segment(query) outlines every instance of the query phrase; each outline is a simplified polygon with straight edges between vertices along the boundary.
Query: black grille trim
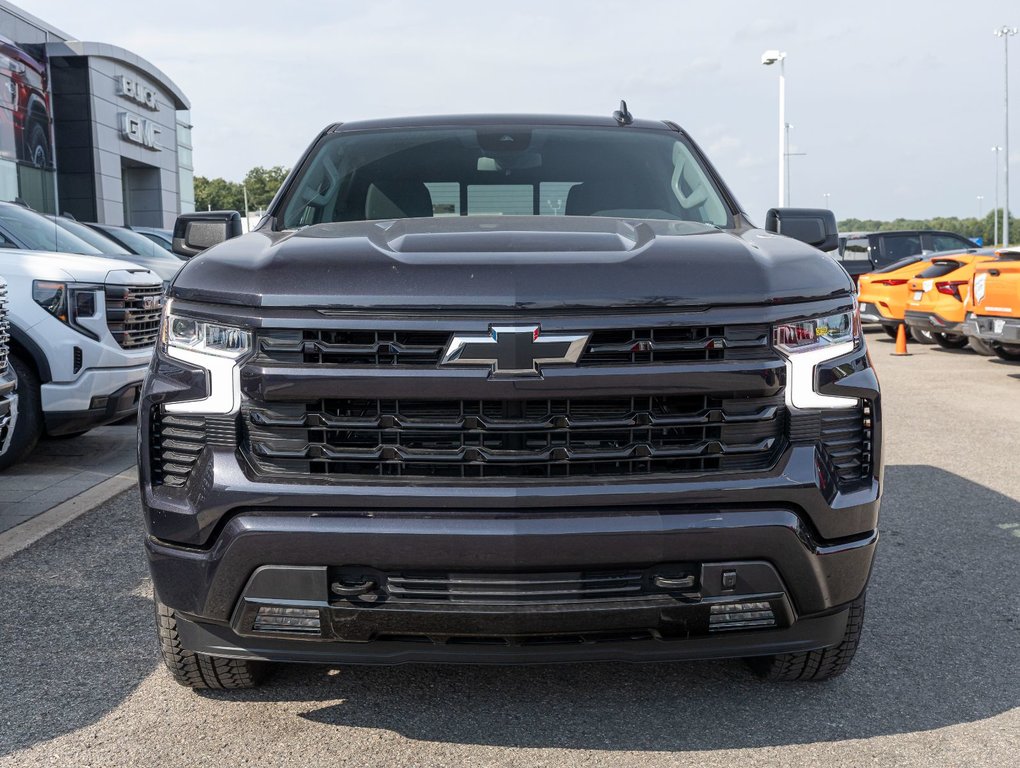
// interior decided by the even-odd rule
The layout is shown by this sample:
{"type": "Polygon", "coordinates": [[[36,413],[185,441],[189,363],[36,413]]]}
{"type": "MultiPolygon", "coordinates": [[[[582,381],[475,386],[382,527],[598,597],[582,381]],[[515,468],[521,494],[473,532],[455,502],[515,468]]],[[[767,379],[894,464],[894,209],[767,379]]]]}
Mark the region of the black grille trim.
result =
{"type": "Polygon", "coordinates": [[[465,574],[451,573],[387,574],[381,586],[384,593],[391,598],[405,601],[475,603],[509,603],[532,602],[564,603],[633,597],[645,593],[645,576],[643,571],[598,572],[465,574]]]}
{"type": "Polygon", "coordinates": [[[108,326],[117,343],[124,349],[136,349],[154,346],[157,339],[163,300],[163,288],[161,284],[143,286],[109,285],[105,287],[107,322],[108,326]]]}
{"type": "Polygon", "coordinates": [[[691,473],[764,470],[774,465],[785,442],[786,412],[781,398],[723,399],[705,396],[647,396],[514,401],[476,400],[330,400],[293,404],[248,403],[244,410],[244,446],[257,470],[264,474],[307,474],[321,476],[405,476],[471,478],[530,477],[549,478],[608,474],[691,473]]]}
{"type": "Polygon", "coordinates": [[[153,413],[151,428],[151,457],[153,484],[180,488],[185,485],[206,446],[236,447],[237,443],[237,420],[235,416],[202,416],[166,413],[159,407],[155,407],[153,413]]]}
{"type": "MultiPolygon", "coordinates": [[[[259,333],[257,361],[357,367],[374,366],[437,367],[455,330],[378,330],[317,329],[313,330],[265,330],[259,333]]],[[[769,325],[739,325],[735,326],[670,326],[614,329],[594,331],[578,363],[581,367],[745,359],[766,359],[772,357],[769,325]]]]}
{"type": "Polygon", "coordinates": [[[840,483],[848,483],[869,478],[872,473],[872,458],[873,434],[872,407],[870,401],[864,401],[857,407],[852,409],[827,411],[822,413],[820,419],[820,433],[821,443],[831,468],[840,483]]]}
{"type": "Polygon", "coordinates": [[[9,351],[9,338],[8,297],[8,292],[6,283],[0,278],[0,372],[5,371],[8,365],[9,351]]]}

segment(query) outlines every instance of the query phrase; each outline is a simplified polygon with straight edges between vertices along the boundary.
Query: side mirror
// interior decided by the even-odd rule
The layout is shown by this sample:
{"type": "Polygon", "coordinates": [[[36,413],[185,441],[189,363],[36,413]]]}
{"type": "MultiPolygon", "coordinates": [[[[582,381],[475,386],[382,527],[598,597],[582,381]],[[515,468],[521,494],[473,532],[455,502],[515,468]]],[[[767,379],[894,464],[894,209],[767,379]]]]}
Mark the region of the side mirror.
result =
{"type": "Polygon", "coordinates": [[[237,211],[211,211],[181,214],[174,224],[172,248],[174,253],[184,258],[191,258],[210,247],[242,234],[241,217],[237,211]]]}
{"type": "Polygon", "coordinates": [[[804,242],[826,252],[836,250],[839,246],[839,238],[835,216],[832,211],[824,209],[788,208],[773,208],[767,212],[765,230],[804,242]]]}

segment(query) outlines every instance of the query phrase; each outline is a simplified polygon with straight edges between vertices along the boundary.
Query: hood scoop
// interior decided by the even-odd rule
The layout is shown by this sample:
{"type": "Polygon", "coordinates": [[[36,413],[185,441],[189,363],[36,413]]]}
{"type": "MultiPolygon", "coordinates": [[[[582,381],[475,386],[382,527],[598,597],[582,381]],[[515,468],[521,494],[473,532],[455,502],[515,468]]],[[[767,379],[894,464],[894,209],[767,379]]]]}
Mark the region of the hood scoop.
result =
{"type": "Polygon", "coordinates": [[[525,264],[531,262],[550,264],[566,264],[578,262],[615,263],[632,258],[655,240],[654,230],[645,223],[614,220],[586,219],[584,228],[565,230],[557,217],[548,217],[548,222],[531,216],[518,221],[516,217],[480,217],[472,222],[473,226],[453,231],[444,226],[442,220],[436,220],[437,227],[427,220],[383,222],[377,225],[380,237],[373,243],[390,257],[407,264],[443,264],[478,263],[480,253],[487,264],[525,264]]]}

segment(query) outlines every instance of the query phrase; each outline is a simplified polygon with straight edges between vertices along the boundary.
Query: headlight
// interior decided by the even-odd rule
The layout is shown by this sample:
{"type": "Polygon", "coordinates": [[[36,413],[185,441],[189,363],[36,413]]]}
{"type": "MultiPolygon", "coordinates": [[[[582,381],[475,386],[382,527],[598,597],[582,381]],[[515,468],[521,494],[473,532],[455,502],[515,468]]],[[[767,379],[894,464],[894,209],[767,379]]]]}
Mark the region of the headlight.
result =
{"type": "Polygon", "coordinates": [[[240,358],[251,349],[251,333],[237,327],[202,320],[172,312],[172,300],[167,300],[162,327],[162,341],[165,351],[173,348],[235,359],[240,358]]]}
{"type": "Polygon", "coordinates": [[[859,321],[856,312],[848,311],[809,320],[776,326],[774,330],[774,340],[776,348],[786,353],[798,353],[809,350],[828,347],[849,342],[856,342],[860,335],[859,321]]]}
{"type": "Polygon", "coordinates": [[[37,304],[61,322],[68,323],[67,283],[35,280],[33,284],[33,298],[37,304]]]}
{"type": "Polygon", "coordinates": [[[103,287],[90,284],[57,282],[36,280],[33,283],[33,298],[36,303],[55,318],[79,332],[98,340],[100,338],[96,330],[84,327],[78,320],[88,320],[97,316],[97,296],[103,287]]]}
{"type": "Polygon", "coordinates": [[[786,397],[788,405],[800,409],[825,409],[854,407],[858,402],[856,398],[821,394],[815,390],[815,372],[818,364],[854,352],[861,337],[859,318],[855,302],[854,309],[807,320],[777,325],[773,333],[774,347],[787,359],[787,378],[786,397]]]}
{"type": "Polygon", "coordinates": [[[169,412],[224,415],[237,412],[240,402],[240,361],[252,348],[252,335],[250,331],[230,325],[204,320],[173,311],[173,300],[169,299],[165,303],[161,327],[160,348],[165,355],[208,371],[208,395],[202,399],[167,403],[164,407],[169,412]]]}

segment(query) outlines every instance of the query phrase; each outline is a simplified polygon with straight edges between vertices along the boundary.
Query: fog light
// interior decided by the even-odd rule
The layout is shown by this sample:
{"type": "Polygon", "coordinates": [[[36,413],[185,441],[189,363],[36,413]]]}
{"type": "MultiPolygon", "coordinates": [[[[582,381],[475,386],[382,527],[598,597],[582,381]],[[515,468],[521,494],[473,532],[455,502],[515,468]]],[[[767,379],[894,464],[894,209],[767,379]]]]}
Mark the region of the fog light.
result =
{"type": "Polygon", "coordinates": [[[253,627],[253,631],[313,634],[319,634],[321,630],[321,622],[319,610],[315,608],[297,608],[278,606],[263,606],[258,609],[253,627]]]}
{"type": "Polygon", "coordinates": [[[718,631],[751,628],[771,627],[776,625],[775,616],[768,601],[748,602],[712,605],[710,610],[709,627],[710,631],[718,631]]]}

